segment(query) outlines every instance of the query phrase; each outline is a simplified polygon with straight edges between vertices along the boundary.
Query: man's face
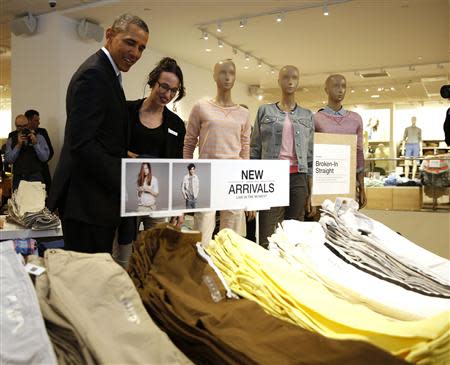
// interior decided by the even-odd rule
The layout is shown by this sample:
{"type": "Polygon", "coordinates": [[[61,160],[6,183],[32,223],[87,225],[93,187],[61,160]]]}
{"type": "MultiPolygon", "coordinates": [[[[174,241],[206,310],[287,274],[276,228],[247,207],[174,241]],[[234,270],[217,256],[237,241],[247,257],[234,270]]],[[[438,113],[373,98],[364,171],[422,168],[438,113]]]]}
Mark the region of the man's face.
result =
{"type": "Polygon", "coordinates": [[[28,119],[24,116],[20,116],[22,117],[17,117],[15,121],[16,130],[20,132],[22,130],[25,128],[28,128],[29,124],[28,119]]]}
{"type": "Polygon", "coordinates": [[[328,81],[326,85],[325,91],[326,91],[330,100],[336,102],[342,102],[345,96],[346,92],[346,79],[341,76],[337,76],[335,77],[331,77],[328,81]]]}
{"type": "Polygon", "coordinates": [[[189,169],[189,175],[193,176],[194,174],[195,176],[195,167],[193,167],[189,169]]]}
{"type": "Polygon", "coordinates": [[[233,88],[236,77],[236,72],[234,64],[230,62],[226,62],[219,63],[215,66],[214,73],[214,79],[217,85],[220,89],[229,90],[233,88]]]}
{"type": "Polygon", "coordinates": [[[120,71],[127,72],[140,58],[144,50],[145,50],[148,39],[148,34],[141,28],[134,24],[129,24],[127,30],[123,32],[121,31],[115,31],[111,28],[108,28],[106,32],[106,47],[110,53],[113,59],[120,71]]]}
{"type": "Polygon", "coordinates": [[[299,82],[299,74],[298,70],[294,67],[287,66],[289,67],[283,67],[280,71],[279,76],[278,83],[280,87],[285,94],[291,94],[295,93],[298,88],[299,82]]]}
{"type": "Polygon", "coordinates": [[[33,115],[32,119],[30,120],[29,121],[29,128],[34,130],[38,128],[40,124],[40,119],[39,115],[33,115]]]}

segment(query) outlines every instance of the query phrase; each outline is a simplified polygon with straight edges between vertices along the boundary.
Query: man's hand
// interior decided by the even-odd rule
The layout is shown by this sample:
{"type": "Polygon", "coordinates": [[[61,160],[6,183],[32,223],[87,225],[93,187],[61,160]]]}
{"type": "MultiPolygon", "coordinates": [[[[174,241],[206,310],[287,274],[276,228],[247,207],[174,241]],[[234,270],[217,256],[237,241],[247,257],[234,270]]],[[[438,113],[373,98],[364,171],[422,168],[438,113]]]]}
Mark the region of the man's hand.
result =
{"type": "Polygon", "coordinates": [[[127,157],[132,158],[137,158],[138,156],[139,155],[130,151],[127,151],[127,157]]]}
{"type": "Polygon", "coordinates": [[[29,139],[32,145],[36,145],[37,141],[37,137],[35,132],[32,131],[29,135],[29,139]]]}
{"type": "Polygon", "coordinates": [[[28,139],[28,137],[20,133],[18,135],[18,145],[21,147],[28,139]]]}

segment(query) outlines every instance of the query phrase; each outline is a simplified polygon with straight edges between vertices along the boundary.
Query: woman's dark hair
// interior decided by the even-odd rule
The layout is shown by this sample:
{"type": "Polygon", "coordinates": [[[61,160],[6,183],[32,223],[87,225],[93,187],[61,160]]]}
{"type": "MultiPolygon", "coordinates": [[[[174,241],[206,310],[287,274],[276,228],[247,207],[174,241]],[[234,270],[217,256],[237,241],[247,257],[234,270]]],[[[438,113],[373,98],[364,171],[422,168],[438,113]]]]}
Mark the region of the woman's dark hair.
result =
{"type": "Polygon", "coordinates": [[[158,65],[151,71],[149,75],[147,84],[152,88],[155,86],[162,72],[167,72],[175,74],[178,78],[180,83],[179,92],[175,102],[180,100],[186,95],[183,78],[183,74],[180,68],[175,60],[169,57],[165,57],[159,61],[158,65]]]}

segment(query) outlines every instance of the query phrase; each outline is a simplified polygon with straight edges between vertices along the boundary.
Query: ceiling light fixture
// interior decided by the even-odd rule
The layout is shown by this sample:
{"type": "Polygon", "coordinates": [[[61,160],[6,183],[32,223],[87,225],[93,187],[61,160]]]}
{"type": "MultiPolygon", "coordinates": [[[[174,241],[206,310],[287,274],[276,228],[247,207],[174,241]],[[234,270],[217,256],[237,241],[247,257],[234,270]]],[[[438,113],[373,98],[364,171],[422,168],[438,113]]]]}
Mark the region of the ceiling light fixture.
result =
{"type": "Polygon", "coordinates": [[[261,68],[262,66],[262,62],[260,61],[258,61],[258,68],[261,68]]]}
{"type": "Polygon", "coordinates": [[[409,71],[415,71],[416,69],[414,65],[410,65],[409,67],[409,71]]]}
{"type": "Polygon", "coordinates": [[[378,98],[381,96],[378,94],[375,94],[371,95],[371,98],[378,98]]]}
{"type": "Polygon", "coordinates": [[[242,28],[244,28],[247,24],[247,20],[246,18],[242,18],[239,23],[239,27],[242,28]]]}
{"type": "Polygon", "coordinates": [[[271,74],[275,74],[275,72],[274,68],[271,68],[270,72],[271,74]]]}
{"type": "Polygon", "coordinates": [[[250,60],[250,57],[248,53],[246,53],[245,56],[245,60],[248,61],[250,60]]]}
{"type": "Polygon", "coordinates": [[[210,52],[213,51],[209,48],[206,48],[205,50],[206,52],[210,52]]]}
{"type": "Polygon", "coordinates": [[[328,2],[325,0],[323,4],[323,14],[324,16],[328,16],[329,15],[328,6],[328,2]]]}
{"type": "Polygon", "coordinates": [[[218,40],[218,46],[219,48],[223,48],[224,46],[224,45],[222,40],[218,40]]]}
{"type": "Polygon", "coordinates": [[[209,36],[207,32],[205,31],[202,32],[202,37],[204,40],[208,40],[209,36]]]}
{"type": "Polygon", "coordinates": [[[279,13],[276,18],[276,22],[279,23],[281,23],[282,22],[284,18],[284,14],[283,13],[279,13]]]}
{"type": "Polygon", "coordinates": [[[368,92],[370,90],[367,88],[366,87],[365,92],[368,92]]]}
{"type": "Polygon", "coordinates": [[[408,83],[405,87],[406,89],[410,89],[411,87],[410,83],[409,85],[408,83]]]}
{"type": "Polygon", "coordinates": [[[353,89],[351,89],[351,93],[354,93],[356,91],[353,89]]]}
{"type": "Polygon", "coordinates": [[[220,33],[222,32],[222,25],[223,24],[219,23],[217,25],[216,31],[220,33]]]}
{"type": "Polygon", "coordinates": [[[249,69],[249,67],[250,66],[246,65],[245,64],[244,69],[248,70],[246,69],[249,69]]]}

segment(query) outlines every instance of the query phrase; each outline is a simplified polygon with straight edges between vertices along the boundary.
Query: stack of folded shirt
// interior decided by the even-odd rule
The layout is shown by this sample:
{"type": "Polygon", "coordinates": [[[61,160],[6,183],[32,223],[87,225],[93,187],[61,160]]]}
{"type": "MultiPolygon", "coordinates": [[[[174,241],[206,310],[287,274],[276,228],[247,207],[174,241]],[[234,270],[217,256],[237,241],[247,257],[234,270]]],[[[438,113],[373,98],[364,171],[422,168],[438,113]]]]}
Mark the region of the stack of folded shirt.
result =
{"type": "Polygon", "coordinates": [[[270,238],[269,250],[287,261],[295,268],[321,283],[336,295],[354,303],[361,303],[382,314],[401,320],[413,320],[435,316],[444,311],[450,310],[450,299],[432,297],[420,294],[379,278],[357,268],[344,261],[325,246],[325,233],[318,222],[304,222],[289,220],[282,223],[270,238]]]}
{"type": "MultiPolygon", "coordinates": [[[[179,348],[183,350],[196,364],[253,364],[270,365],[365,364],[401,364],[405,362],[366,342],[351,340],[335,340],[309,331],[269,315],[256,302],[245,299],[236,299],[229,295],[213,268],[197,254],[196,243],[202,239],[199,233],[186,233],[169,226],[160,226],[142,233],[134,245],[134,251],[129,264],[129,273],[148,311],[157,324],[164,329],[179,348]]],[[[252,286],[250,278],[245,285],[252,286]]],[[[238,268],[232,268],[237,274],[238,268]]]]}
{"type": "MultiPolygon", "coordinates": [[[[322,212],[322,216],[320,221],[324,228],[326,233],[326,241],[325,245],[339,257],[359,269],[379,278],[404,287],[409,290],[426,295],[444,298],[450,298],[450,286],[447,280],[442,280],[430,271],[423,267],[407,261],[403,260],[379,245],[376,236],[371,232],[364,232],[368,234],[359,233],[356,225],[349,227],[349,223],[342,219],[338,212],[329,203],[325,203],[322,212]]],[[[361,221],[365,217],[371,223],[372,221],[355,210],[350,209],[345,212],[345,218],[356,217],[361,221]]],[[[394,247],[395,241],[388,242],[394,247]]]]}
{"type": "Polygon", "coordinates": [[[50,212],[45,206],[45,200],[46,196],[45,185],[39,182],[35,182],[21,181],[17,190],[13,192],[12,196],[8,201],[8,219],[25,227],[37,230],[57,229],[60,225],[60,221],[58,217],[50,212]]]}
{"type": "Polygon", "coordinates": [[[86,254],[56,249],[45,250],[44,259],[34,256],[29,258],[29,262],[45,267],[46,271],[35,279],[35,287],[40,306],[46,323],[48,333],[53,344],[59,364],[147,364],[182,365],[193,364],[174,345],[149,317],[129,276],[119,265],[114,262],[109,254],[86,254]]]}
{"type": "Polygon", "coordinates": [[[206,249],[234,292],[258,303],[270,314],[315,332],[337,339],[355,339],[367,341],[405,360],[419,364],[449,364],[450,331],[450,311],[446,311],[434,317],[411,321],[396,320],[376,312],[364,305],[352,303],[335,295],[319,282],[286,263],[286,261],[252,242],[245,239],[228,229],[224,229],[217,234],[214,241],[211,241],[206,249]]]}

